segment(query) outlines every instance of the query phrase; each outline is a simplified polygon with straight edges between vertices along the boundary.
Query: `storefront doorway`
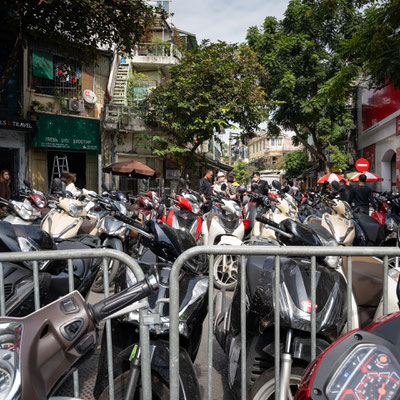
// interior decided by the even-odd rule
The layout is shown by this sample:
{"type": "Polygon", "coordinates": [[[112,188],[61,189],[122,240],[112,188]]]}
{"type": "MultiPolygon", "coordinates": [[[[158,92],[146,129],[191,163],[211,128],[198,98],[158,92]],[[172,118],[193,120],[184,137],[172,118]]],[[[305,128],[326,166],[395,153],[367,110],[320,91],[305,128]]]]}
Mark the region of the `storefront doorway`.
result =
{"type": "Polygon", "coordinates": [[[381,175],[384,180],[382,183],[381,188],[382,191],[387,191],[391,192],[395,188],[396,182],[396,154],[394,150],[391,149],[386,151],[382,159],[381,164],[381,175]]]}
{"type": "Polygon", "coordinates": [[[54,160],[56,156],[61,157],[67,156],[69,172],[76,173],[77,177],[76,186],[79,188],[86,188],[86,156],[85,152],[71,152],[65,151],[61,152],[57,151],[49,151],[47,156],[48,160],[48,169],[49,185],[52,176],[54,160]]]}
{"type": "Polygon", "coordinates": [[[19,150],[17,149],[4,148],[0,148],[0,171],[5,169],[9,170],[11,177],[11,184],[12,196],[14,197],[17,195],[19,187],[18,176],[19,178],[19,150]]]}

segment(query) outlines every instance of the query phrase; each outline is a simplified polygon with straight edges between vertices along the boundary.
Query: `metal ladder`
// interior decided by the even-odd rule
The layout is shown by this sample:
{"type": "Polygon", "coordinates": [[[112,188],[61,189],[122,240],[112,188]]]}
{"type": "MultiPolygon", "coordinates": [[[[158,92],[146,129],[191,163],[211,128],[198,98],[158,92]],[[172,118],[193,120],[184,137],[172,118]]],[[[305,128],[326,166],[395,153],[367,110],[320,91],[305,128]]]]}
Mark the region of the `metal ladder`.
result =
{"type": "Polygon", "coordinates": [[[51,179],[51,183],[55,177],[60,178],[61,176],[61,172],[64,170],[68,172],[69,172],[68,160],[66,155],[61,156],[55,155],[53,162],[53,166],[51,179]]]}

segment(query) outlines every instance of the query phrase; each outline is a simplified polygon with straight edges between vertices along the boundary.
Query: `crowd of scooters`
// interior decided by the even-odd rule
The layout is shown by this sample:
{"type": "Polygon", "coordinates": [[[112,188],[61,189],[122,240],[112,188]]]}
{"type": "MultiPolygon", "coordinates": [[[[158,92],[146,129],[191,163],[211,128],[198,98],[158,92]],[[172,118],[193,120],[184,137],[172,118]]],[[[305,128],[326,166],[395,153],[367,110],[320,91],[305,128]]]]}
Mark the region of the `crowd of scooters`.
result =
{"type": "MultiPolygon", "coordinates": [[[[157,316],[157,322],[150,326],[153,398],[169,399],[169,304],[169,277],[173,263],[184,251],[197,245],[298,246],[398,246],[399,195],[387,193],[378,198],[380,210],[371,216],[353,209],[341,199],[339,187],[333,183],[331,193],[323,194],[298,190],[274,180],[267,194],[260,194],[256,185],[240,189],[233,200],[223,185],[204,203],[202,195],[190,187],[190,182],[181,179],[179,193],[173,196],[160,196],[151,190],[132,197],[113,191],[105,183],[101,194],[85,190],[80,191],[77,198],[66,191],[61,179],[54,179],[51,195],[36,191],[27,180],[18,200],[0,200],[1,207],[7,207],[7,214],[0,224],[0,241],[2,252],[109,248],[122,251],[137,260],[147,279],[138,283],[132,271],[114,259],[107,262],[109,279],[115,292],[113,296],[94,305],[84,302],[91,290],[103,292],[103,262],[97,258],[73,260],[74,292],[69,293],[67,265],[64,261],[39,261],[40,300],[42,308],[34,314],[33,262],[3,263],[6,317],[0,320],[0,399],[40,399],[52,397],[66,377],[100,345],[100,354],[94,393],[96,399],[108,399],[107,358],[105,336],[99,341],[100,322],[130,305],[129,312],[112,319],[114,383],[116,399],[136,399],[140,394],[139,308],[141,299],[148,297],[151,312],[157,316]]],[[[281,357],[280,398],[343,400],[390,400],[399,398],[400,372],[397,335],[389,335],[399,324],[398,313],[377,323],[372,321],[383,316],[383,261],[376,257],[353,257],[352,302],[352,327],[357,330],[335,342],[346,330],[347,314],[347,258],[327,256],[317,258],[317,360],[305,371],[311,360],[311,294],[310,277],[311,263],[309,257],[281,257],[280,285],[281,355],[274,354],[274,257],[248,256],[246,260],[247,386],[249,399],[273,400],[275,392],[275,357],[281,357]]],[[[212,267],[217,292],[214,303],[214,335],[228,357],[228,384],[235,398],[240,396],[241,354],[239,256],[223,255],[214,257],[214,265],[209,266],[206,257],[198,256],[185,263],[179,280],[180,300],[180,398],[185,399],[202,399],[193,363],[199,350],[203,324],[208,311],[208,270],[212,267]]],[[[389,263],[388,292],[388,312],[398,312],[397,294],[400,271],[394,257],[389,263]]]]}

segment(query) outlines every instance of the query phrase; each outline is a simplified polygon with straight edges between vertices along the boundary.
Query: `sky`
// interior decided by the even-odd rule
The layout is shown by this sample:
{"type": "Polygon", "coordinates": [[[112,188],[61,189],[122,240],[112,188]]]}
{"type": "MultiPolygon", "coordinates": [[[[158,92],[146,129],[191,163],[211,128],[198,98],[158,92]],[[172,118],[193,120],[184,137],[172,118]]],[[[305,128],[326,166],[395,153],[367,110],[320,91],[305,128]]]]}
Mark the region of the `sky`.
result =
{"type": "Polygon", "coordinates": [[[266,16],[274,16],[281,20],[288,4],[290,0],[172,0],[172,11],[174,14],[172,21],[177,28],[195,34],[199,43],[203,39],[209,39],[214,42],[220,40],[233,43],[236,42],[244,42],[248,27],[256,25],[261,26],[266,16]]]}

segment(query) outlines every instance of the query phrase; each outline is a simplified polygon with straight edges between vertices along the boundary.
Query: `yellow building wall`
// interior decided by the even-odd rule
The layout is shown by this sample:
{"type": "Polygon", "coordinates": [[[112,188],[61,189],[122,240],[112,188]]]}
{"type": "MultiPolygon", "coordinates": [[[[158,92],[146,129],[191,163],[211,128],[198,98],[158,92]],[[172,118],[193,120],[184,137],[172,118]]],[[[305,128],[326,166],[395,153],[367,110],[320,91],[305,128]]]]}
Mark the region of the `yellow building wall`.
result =
{"type": "Polygon", "coordinates": [[[96,191],[97,193],[98,187],[98,158],[97,154],[92,152],[88,152],[87,154],[86,152],[86,189],[96,191]]]}
{"type": "Polygon", "coordinates": [[[26,176],[32,181],[33,187],[37,190],[47,193],[48,191],[48,179],[47,156],[47,152],[42,149],[30,149],[28,152],[28,156],[27,171],[26,176]]]}

